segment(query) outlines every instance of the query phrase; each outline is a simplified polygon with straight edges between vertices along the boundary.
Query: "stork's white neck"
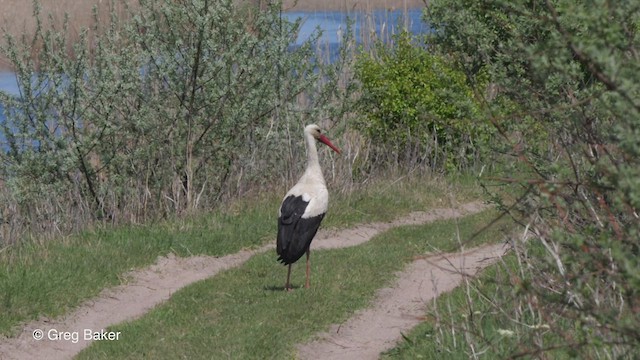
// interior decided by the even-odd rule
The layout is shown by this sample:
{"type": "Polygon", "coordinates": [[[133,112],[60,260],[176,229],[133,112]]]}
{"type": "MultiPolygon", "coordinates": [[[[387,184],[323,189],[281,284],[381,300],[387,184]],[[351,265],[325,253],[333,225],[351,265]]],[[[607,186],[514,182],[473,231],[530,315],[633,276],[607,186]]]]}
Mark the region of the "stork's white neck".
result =
{"type": "Polygon", "coordinates": [[[311,134],[307,133],[305,133],[306,144],[307,150],[308,162],[307,167],[314,166],[319,166],[319,162],[317,149],[316,144],[316,140],[311,134]]]}
{"type": "Polygon", "coordinates": [[[308,160],[306,170],[304,175],[311,177],[315,180],[324,183],[324,179],[321,168],[319,162],[318,153],[316,144],[316,140],[310,133],[305,133],[308,160]]]}

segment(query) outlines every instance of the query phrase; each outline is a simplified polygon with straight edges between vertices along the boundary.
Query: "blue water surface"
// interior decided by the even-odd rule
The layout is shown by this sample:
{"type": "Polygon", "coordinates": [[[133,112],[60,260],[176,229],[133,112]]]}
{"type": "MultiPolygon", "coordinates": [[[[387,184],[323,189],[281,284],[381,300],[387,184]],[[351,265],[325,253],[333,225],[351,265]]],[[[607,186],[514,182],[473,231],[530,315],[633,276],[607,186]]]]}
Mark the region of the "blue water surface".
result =
{"type": "MultiPolygon", "coordinates": [[[[0,90],[13,96],[18,96],[19,92],[16,75],[14,72],[0,71],[0,90]]],[[[0,106],[2,105],[0,102],[0,106]]]]}
{"type": "Polygon", "coordinates": [[[292,12],[283,13],[283,18],[293,22],[302,18],[302,23],[298,38],[298,44],[309,38],[318,28],[322,30],[321,42],[332,45],[339,44],[343,37],[349,18],[353,23],[354,38],[358,44],[362,41],[361,36],[364,30],[370,32],[375,25],[375,30],[379,37],[385,37],[389,34],[394,34],[405,29],[414,34],[420,34],[428,32],[430,28],[421,20],[422,9],[409,9],[406,13],[402,10],[378,10],[371,12],[354,11],[349,13],[338,11],[292,12]]]}
{"type": "MultiPolygon", "coordinates": [[[[15,73],[11,72],[2,71],[0,74],[0,91],[3,91],[8,94],[14,96],[19,96],[19,90],[15,73]]],[[[4,122],[5,118],[4,111],[4,107],[2,102],[0,102],[0,123],[4,122]]],[[[4,135],[2,131],[0,131],[0,147],[5,149],[5,140],[4,135]]]]}

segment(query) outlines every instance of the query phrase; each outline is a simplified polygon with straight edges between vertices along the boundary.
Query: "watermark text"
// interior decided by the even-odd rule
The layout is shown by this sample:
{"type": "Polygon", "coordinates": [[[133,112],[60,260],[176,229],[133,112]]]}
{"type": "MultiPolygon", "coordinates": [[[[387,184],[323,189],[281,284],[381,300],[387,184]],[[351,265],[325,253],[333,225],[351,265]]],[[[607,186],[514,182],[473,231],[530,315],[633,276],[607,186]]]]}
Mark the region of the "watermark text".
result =
{"type": "Polygon", "coordinates": [[[115,341],[120,340],[121,336],[122,336],[120,331],[107,331],[103,329],[96,331],[92,329],[83,329],[79,331],[64,331],[53,328],[48,330],[36,329],[33,332],[33,338],[38,341],[42,340],[57,341],[69,341],[75,344],[81,340],[86,341],[115,341]]]}

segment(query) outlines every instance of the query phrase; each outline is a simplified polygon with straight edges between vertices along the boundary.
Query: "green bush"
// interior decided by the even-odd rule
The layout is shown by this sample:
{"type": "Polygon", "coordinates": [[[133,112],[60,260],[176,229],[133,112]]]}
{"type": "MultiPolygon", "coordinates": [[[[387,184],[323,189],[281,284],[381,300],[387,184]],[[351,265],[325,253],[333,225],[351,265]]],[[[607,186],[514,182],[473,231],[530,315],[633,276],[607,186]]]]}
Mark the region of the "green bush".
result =
{"type": "Polygon", "coordinates": [[[416,151],[410,153],[410,158],[425,160],[434,168],[445,168],[449,170],[470,166],[474,162],[488,139],[489,129],[488,124],[480,121],[478,106],[472,89],[468,84],[464,73],[456,69],[446,57],[432,53],[418,43],[418,39],[404,31],[394,36],[392,44],[379,42],[372,51],[363,53],[356,63],[356,77],[362,84],[361,110],[363,117],[360,122],[369,137],[375,142],[389,145],[397,152],[405,151],[408,147],[416,147],[416,151]]]}
{"type": "MultiPolygon", "coordinates": [[[[544,334],[516,333],[513,353],[503,356],[551,356],[620,358],[633,357],[640,345],[640,260],[640,224],[639,220],[640,198],[640,69],[638,25],[640,21],[638,2],[622,1],[615,3],[560,0],[546,1],[502,1],[438,0],[431,3],[428,20],[435,28],[438,51],[454,56],[471,80],[478,74],[486,74],[498,90],[497,101],[487,102],[484,111],[500,133],[500,142],[511,157],[511,172],[487,186],[500,204],[530,231],[531,237],[515,243],[521,267],[501,289],[506,300],[516,285],[516,299],[510,304],[497,304],[500,312],[508,311],[516,330],[527,314],[529,326],[544,325],[544,334]]],[[[492,345],[485,343],[468,343],[470,347],[492,345]]],[[[469,322],[470,334],[479,329],[469,322]]]]}

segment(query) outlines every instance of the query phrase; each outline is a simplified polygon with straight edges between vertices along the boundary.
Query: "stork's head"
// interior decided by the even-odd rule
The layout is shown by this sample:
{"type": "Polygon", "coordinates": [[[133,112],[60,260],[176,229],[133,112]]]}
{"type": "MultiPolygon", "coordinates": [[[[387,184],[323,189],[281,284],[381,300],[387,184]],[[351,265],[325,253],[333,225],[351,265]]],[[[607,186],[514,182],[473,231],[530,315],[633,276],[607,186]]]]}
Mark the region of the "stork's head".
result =
{"type": "Polygon", "coordinates": [[[337,153],[340,154],[340,150],[335,146],[334,146],[328,138],[322,134],[322,130],[321,129],[318,125],[314,124],[311,124],[306,126],[304,130],[305,134],[308,134],[312,136],[317,140],[323,143],[328,146],[337,153]]]}

